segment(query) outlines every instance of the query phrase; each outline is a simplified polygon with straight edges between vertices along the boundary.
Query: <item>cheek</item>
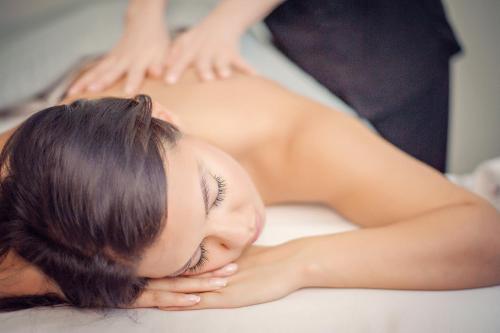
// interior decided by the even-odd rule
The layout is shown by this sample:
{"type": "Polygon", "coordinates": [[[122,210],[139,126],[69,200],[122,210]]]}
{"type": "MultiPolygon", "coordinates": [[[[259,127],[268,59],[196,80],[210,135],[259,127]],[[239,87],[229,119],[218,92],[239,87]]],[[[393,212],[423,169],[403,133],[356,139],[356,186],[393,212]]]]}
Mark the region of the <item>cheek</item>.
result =
{"type": "Polygon", "coordinates": [[[244,168],[235,160],[228,156],[222,155],[224,156],[220,156],[220,164],[226,173],[228,180],[228,184],[231,188],[231,193],[237,195],[240,199],[249,200],[253,196],[254,192],[254,184],[250,177],[244,168]],[[238,188],[238,191],[233,190],[238,188]]]}
{"type": "Polygon", "coordinates": [[[143,277],[152,278],[160,278],[166,276],[171,273],[171,270],[164,268],[168,268],[167,263],[160,257],[147,256],[149,257],[144,257],[142,261],[139,265],[138,270],[138,275],[143,277]]]}

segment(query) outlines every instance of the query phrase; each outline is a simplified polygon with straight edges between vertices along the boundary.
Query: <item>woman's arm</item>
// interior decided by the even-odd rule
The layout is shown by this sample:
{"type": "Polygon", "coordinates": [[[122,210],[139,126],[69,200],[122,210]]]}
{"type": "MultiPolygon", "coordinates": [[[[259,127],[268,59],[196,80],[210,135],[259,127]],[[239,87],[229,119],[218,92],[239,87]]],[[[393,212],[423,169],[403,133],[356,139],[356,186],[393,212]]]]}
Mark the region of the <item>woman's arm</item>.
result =
{"type": "MultiPolygon", "coordinates": [[[[329,205],[350,220],[367,228],[335,234],[302,238],[271,247],[253,247],[236,260],[241,270],[230,279],[227,287],[215,293],[203,293],[199,304],[185,309],[240,307],[279,299],[298,289],[309,287],[402,289],[417,290],[443,290],[481,287],[500,284],[500,214],[484,200],[452,184],[436,171],[400,151],[373,133],[352,117],[315,105],[307,105],[309,111],[297,125],[290,142],[290,148],[282,170],[281,184],[288,186],[278,189],[286,195],[286,201],[316,200],[329,205]]],[[[166,310],[181,310],[181,308],[169,308],[166,310]]]]}
{"type": "Polygon", "coordinates": [[[466,204],[443,208],[406,220],[386,226],[324,236],[306,238],[298,240],[296,245],[301,251],[299,263],[303,268],[301,287],[373,288],[394,289],[439,290],[473,288],[500,284],[500,216],[493,208],[476,204],[466,204]]]}
{"type": "Polygon", "coordinates": [[[307,117],[298,130],[289,154],[290,164],[295,166],[291,172],[299,182],[320,189],[316,194],[321,201],[332,207],[349,220],[362,226],[372,228],[325,236],[300,240],[307,271],[304,286],[422,289],[449,289],[479,287],[500,283],[500,214],[487,202],[475,195],[451,183],[439,173],[396,148],[367,129],[355,119],[347,115],[334,112],[318,112],[316,116],[307,117]]]}

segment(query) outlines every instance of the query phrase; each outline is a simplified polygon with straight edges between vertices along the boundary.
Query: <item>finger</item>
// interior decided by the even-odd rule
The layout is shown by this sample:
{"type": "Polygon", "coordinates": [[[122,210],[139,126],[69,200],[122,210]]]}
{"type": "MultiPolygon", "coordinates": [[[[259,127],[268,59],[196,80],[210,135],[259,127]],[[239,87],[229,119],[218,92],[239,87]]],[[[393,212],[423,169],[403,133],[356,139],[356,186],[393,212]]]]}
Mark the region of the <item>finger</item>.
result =
{"type": "Polygon", "coordinates": [[[227,299],[225,300],[223,294],[216,292],[207,292],[200,295],[200,301],[194,304],[181,307],[174,305],[173,306],[159,307],[159,309],[167,311],[192,310],[202,309],[209,308],[226,308],[235,306],[228,303],[227,299]]]}
{"type": "Polygon", "coordinates": [[[160,77],[163,70],[163,67],[161,62],[157,62],[159,63],[156,63],[149,65],[147,71],[148,75],[149,75],[155,78],[159,78],[160,77]]]}
{"type": "Polygon", "coordinates": [[[160,52],[151,62],[149,65],[147,69],[147,73],[153,77],[158,79],[161,75],[163,71],[164,67],[164,61],[163,56],[160,52]]]}
{"type": "Polygon", "coordinates": [[[179,39],[174,42],[174,43],[170,49],[167,53],[165,59],[165,66],[169,68],[173,66],[182,56],[184,51],[185,54],[184,44],[179,39]]]}
{"type": "Polygon", "coordinates": [[[246,62],[246,61],[239,57],[238,57],[233,60],[233,66],[242,72],[246,74],[252,75],[256,75],[257,73],[253,67],[246,62]]]}
{"type": "Polygon", "coordinates": [[[137,91],[143,80],[145,75],[145,68],[143,67],[137,67],[133,69],[127,74],[127,79],[125,85],[124,90],[126,94],[131,94],[137,91]]]}
{"type": "Polygon", "coordinates": [[[87,72],[74,82],[68,91],[68,96],[74,95],[82,91],[84,91],[87,86],[91,81],[93,77],[94,76],[92,72],[87,72]]]}
{"type": "Polygon", "coordinates": [[[89,89],[92,89],[92,91],[98,91],[103,90],[111,85],[116,82],[119,78],[123,76],[125,72],[125,66],[121,65],[110,68],[107,72],[100,74],[100,75],[96,80],[96,81],[89,86],[89,89]]]}
{"type": "Polygon", "coordinates": [[[187,58],[182,58],[172,65],[172,67],[168,70],[166,75],[165,77],[165,81],[170,84],[176,83],[184,71],[188,66],[191,60],[186,57],[187,58]]]}
{"type": "Polygon", "coordinates": [[[139,308],[162,307],[169,307],[173,306],[177,307],[190,306],[197,304],[200,300],[200,296],[192,294],[185,294],[177,293],[155,290],[144,290],[134,303],[126,307],[131,308],[139,308]]]}
{"type": "Polygon", "coordinates": [[[204,58],[199,60],[196,65],[196,68],[201,80],[205,81],[209,81],[214,79],[215,78],[214,73],[211,67],[210,62],[208,58],[204,58]]]}
{"type": "Polygon", "coordinates": [[[172,292],[179,292],[186,293],[199,292],[212,291],[220,289],[226,286],[228,282],[227,278],[222,278],[218,277],[214,278],[202,278],[194,277],[196,278],[184,277],[177,277],[175,278],[166,278],[150,280],[148,284],[147,289],[154,290],[160,290],[172,292]]]}
{"type": "Polygon", "coordinates": [[[221,78],[227,78],[231,76],[232,72],[228,61],[224,60],[218,60],[215,65],[217,72],[218,76],[221,78]]]}
{"type": "Polygon", "coordinates": [[[100,62],[95,66],[89,70],[84,74],[77,80],[75,82],[68,91],[68,95],[72,95],[87,89],[91,83],[93,81],[104,71],[112,64],[111,58],[106,58],[100,62]]]}
{"type": "Polygon", "coordinates": [[[208,272],[196,275],[197,274],[191,274],[197,277],[205,278],[203,277],[224,277],[229,276],[235,274],[238,270],[238,265],[235,263],[231,263],[227,265],[213,271],[208,272]]]}
{"type": "Polygon", "coordinates": [[[176,60],[172,61],[170,67],[167,71],[166,75],[165,76],[165,81],[170,84],[177,82],[177,81],[184,71],[192,61],[192,55],[190,54],[185,54],[176,60]]]}

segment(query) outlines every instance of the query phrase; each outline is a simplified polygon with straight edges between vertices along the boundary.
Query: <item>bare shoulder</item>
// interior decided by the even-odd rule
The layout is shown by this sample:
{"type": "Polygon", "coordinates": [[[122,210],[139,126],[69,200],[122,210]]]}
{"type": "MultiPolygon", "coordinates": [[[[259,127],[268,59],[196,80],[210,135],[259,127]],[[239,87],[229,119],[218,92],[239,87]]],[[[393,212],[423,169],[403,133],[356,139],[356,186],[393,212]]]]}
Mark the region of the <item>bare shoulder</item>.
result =
{"type": "Polygon", "coordinates": [[[291,142],[288,156],[290,168],[289,172],[296,186],[300,187],[309,197],[328,205],[353,222],[367,227],[387,224],[411,218],[423,213],[446,206],[484,201],[477,196],[451,183],[440,173],[402,151],[371,131],[355,117],[318,106],[297,125],[294,138],[291,142]]]}

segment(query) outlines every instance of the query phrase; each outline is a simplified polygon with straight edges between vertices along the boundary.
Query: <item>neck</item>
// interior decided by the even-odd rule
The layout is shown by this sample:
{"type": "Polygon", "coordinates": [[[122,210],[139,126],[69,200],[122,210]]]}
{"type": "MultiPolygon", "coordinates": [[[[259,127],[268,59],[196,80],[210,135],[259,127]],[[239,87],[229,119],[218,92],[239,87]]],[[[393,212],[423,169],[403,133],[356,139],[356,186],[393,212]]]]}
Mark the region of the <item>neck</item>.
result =
{"type": "Polygon", "coordinates": [[[0,296],[40,295],[56,291],[49,279],[36,267],[28,262],[11,250],[10,250],[0,263],[0,296]]]}

